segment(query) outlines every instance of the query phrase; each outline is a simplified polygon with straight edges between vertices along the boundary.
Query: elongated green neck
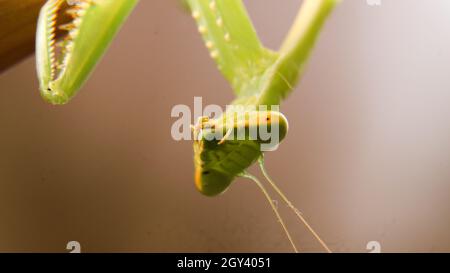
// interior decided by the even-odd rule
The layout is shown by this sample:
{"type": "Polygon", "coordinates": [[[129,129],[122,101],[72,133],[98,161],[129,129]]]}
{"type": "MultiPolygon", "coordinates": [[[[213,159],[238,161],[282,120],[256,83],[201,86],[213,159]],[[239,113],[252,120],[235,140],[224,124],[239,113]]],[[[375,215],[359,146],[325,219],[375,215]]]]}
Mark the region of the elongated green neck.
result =
{"type": "Polygon", "coordinates": [[[339,1],[333,0],[306,0],[300,10],[296,18],[280,49],[280,53],[290,57],[300,62],[304,61],[306,53],[309,53],[313,45],[314,41],[326,19],[333,9],[334,7],[339,1]]]}
{"type": "Polygon", "coordinates": [[[268,70],[269,78],[261,93],[259,100],[259,104],[266,105],[278,105],[293,89],[302,75],[306,64],[324,23],[339,0],[305,0],[290,30],[278,52],[280,56],[274,67],[268,70]]]}

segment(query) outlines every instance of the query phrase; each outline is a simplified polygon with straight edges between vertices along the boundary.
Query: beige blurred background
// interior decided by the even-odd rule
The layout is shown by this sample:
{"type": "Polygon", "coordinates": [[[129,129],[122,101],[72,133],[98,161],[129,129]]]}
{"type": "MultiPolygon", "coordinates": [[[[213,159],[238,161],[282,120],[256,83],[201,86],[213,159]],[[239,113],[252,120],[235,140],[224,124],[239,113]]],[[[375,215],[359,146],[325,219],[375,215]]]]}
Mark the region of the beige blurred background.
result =
{"type": "MultiPolygon", "coordinates": [[[[67,241],[78,240],[84,252],[114,252],[123,251],[170,252],[291,252],[290,247],[263,196],[252,182],[239,179],[225,194],[215,198],[204,197],[195,190],[193,179],[192,142],[171,140],[170,129],[175,119],[170,117],[171,108],[177,104],[193,105],[193,96],[202,96],[205,104],[226,105],[233,97],[232,92],[213,64],[196,30],[193,20],[180,9],[175,0],[142,0],[86,86],[71,103],[63,107],[52,107],[39,97],[33,56],[0,75],[0,251],[41,252],[66,252],[67,241]]],[[[450,251],[450,50],[450,0],[383,0],[380,7],[368,6],[365,0],[348,0],[339,6],[326,26],[315,50],[303,81],[281,108],[290,120],[291,131],[278,151],[268,154],[266,160],[270,173],[335,252],[367,252],[366,245],[369,241],[379,241],[384,252],[409,252],[450,251]]],[[[272,49],[278,46],[292,22],[301,0],[247,0],[246,4],[263,41],[272,49]]],[[[279,207],[302,251],[323,251],[317,242],[284,206],[279,207]]]]}

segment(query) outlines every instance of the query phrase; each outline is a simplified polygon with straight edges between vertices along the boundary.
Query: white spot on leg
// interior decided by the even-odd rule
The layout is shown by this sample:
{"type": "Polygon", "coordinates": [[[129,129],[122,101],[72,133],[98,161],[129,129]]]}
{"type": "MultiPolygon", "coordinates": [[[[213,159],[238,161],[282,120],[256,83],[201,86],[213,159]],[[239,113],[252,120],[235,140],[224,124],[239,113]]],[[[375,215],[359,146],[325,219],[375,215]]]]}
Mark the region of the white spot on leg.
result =
{"type": "Polygon", "coordinates": [[[220,53],[216,50],[212,51],[210,55],[211,57],[211,58],[215,59],[218,58],[219,54],[220,53]]]}
{"type": "Polygon", "coordinates": [[[209,6],[212,11],[215,11],[216,9],[216,3],[214,0],[210,2],[209,6]]]}
{"type": "Polygon", "coordinates": [[[223,22],[222,18],[218,18],[216,21],[216,23],[218,27],[222,27],[223,26],[223,22]]]}
{"type": "Polygon", "coordinates": [[[193,11],[192,13],[192,17],[196,20],[198,20],[200,17],[200,13],[197,11],[193,11]]]}
{"type": "Polygon", "coordinates": [[[204,26],[199,26],[198,29],[199,33],[204,34],[207,32],[207,28],[204,26]]]}
{"type": "Polygon", "coordinates": [[[229,33],[226,33],[224,36],[225,41],[229,42],[230,40],[231,42],[231,38],[229,33]]]}
{"type": "Polygon", "coordinates": [[[207,43],[206,41],[206,46],[208,49],[212,49],[214,47],[214,43],[212,41],[208,41],[207,43]]]}

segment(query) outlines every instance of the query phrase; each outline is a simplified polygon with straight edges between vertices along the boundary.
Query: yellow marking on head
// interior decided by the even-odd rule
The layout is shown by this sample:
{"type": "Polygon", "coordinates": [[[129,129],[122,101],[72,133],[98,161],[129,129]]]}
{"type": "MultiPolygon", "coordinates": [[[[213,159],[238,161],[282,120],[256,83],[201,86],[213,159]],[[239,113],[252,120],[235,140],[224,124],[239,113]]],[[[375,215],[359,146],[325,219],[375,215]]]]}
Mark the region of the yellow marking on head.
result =
{"type": "Polygon", "coordinates": [[[200,168],[196,168],[195,173],[195,185],[200,192],[204,191],[203,190],[202,179],[201,180],[202,174],[202,170],[200,168]]]}

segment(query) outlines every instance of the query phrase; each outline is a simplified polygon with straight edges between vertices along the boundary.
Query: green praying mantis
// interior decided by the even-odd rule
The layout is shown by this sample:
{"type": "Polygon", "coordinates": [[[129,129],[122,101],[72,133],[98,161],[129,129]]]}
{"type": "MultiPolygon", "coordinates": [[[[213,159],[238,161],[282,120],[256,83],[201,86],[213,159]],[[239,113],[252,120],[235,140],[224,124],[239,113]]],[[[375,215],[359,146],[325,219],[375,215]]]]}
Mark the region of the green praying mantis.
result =
{"type": "MultiPolygon", "coordinates": [[[[213,119],[203,117],[193,126],[194,144],[195,183],[198,190],[205,195],[214,196],[224,192],[237,177],[249,178],[257,184],[267,198],[294,250],[298,250],[290,234],[268,192],[261,182],[246,170],[253,164],[258,161],[263,174],[273,188],[306,226],[325,249],[330,252],[329,248],[311,227],[269,176],[264,166],[263,153],[260,147],[265,141],[257,137],[240,139],[230,138],[229,132],[239,129],[249,130],[263,126],[277,128],[281,140],[287,135],[288,123],[285,116],[272,108],[278,105],[291,92],[298,81],[304,69],[311,51],[324,23],[339,0],[305,0],[293,25],[281,47],[277,52],[263,46],[258,37],[241,0],[184,0],[198,26],[199,31],[211,56],[220,71],[230,84],[237,98],[231,104],[257,108],[245,114],[225,113],[220,117],[213,119]],[[210,138],[211,129],[225,133],[221,139],[210,138]],[[231,127],[224,125],[226,119],[235,121],[231,127]]],[[[116,35],[120,28],[137,4],[139,0],[48,0],[41,11],[38,23],[36,43],[36,60],[41,96],[50,103],[59,105],[68,103],[82,87],[116,35]],[[72,19],[65,23],[61,18],[63,13],[69,14],[72,19]]]]}

